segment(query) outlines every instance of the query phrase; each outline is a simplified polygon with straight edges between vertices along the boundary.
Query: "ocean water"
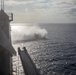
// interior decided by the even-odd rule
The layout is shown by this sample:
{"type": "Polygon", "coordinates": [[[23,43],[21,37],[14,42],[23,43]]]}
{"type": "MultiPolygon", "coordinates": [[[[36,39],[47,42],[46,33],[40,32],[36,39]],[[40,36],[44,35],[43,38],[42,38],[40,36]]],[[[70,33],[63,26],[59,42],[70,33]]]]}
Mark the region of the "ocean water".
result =
{"type": "MultiPolygon", "coordinates": [[[[14,47],[17,51],[17,47],[23,48],[21,47],[25,46],[26,47],[28,52],[35,64],[38,70],[40,71],[41,75],[76,75],[76,24],[39,24],[33,25],[35,24],[19,24],[15,25],[17,24],[11,26],[11,28],[12,32],[11,30],[13,45],[14,47]]],[[[22,72],[23,73],[23,71],[21,67],[20,67],[22,72]]],[[[22,75],[23,75],[23,74],[19,74],[22,75]]]]}

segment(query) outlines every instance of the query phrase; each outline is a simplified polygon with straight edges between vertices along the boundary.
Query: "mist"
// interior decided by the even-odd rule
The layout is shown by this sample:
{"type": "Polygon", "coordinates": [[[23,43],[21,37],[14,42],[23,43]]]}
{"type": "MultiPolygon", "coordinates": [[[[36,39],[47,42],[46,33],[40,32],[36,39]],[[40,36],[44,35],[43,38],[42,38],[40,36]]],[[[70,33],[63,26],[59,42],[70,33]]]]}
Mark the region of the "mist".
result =
{"type": "Polygon", "coordinates": [[[28,25],[24,25],[20,24],[22,25],[12,25],[11,28],[11,33],[12,37],[11,37],[13,41],[26,40],[26,41],[29,40],[33,40],[42,39],[46,39],[47,37],[48,32],[47,31],[46,29],[42,28],[38,25],[36,24],[28,25]]]}

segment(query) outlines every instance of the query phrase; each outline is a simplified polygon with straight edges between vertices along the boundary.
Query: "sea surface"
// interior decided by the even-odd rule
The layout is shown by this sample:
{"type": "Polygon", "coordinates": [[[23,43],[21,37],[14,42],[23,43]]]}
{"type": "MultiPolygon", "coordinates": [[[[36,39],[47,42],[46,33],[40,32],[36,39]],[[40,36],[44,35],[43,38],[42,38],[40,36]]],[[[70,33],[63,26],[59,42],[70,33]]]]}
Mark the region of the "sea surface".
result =
{"type": "MultiPolygon", "coordinates": [[[[25,46],[28,52],[35,64],[38,70],[40,71],[41,75],[76,75],[76,24],[42,24],[32,25],[34,24],[30,25],[26,24],[27,25],[23,24],[25,25],[20,24],[18,25],[19,24],[15,25],[17,24],[11,26],[12,31],[11,32],[13,41],[13,45],[17,52],[17,47],[20,47],[21,49],[25,46]],[[35,34],[37,34],[37,38],[36,36],[35,34]],[[32,33],[30,32],[33,31],[32,33]]],[[[21,68],[20,70],[22,73],[22,74],[19,75],[23,75],[23,69],[22,71],[21,65],[19,68],[21,68]]],[[[18,63],[22,64],[20,62],[20,61],[18,63]]]]}

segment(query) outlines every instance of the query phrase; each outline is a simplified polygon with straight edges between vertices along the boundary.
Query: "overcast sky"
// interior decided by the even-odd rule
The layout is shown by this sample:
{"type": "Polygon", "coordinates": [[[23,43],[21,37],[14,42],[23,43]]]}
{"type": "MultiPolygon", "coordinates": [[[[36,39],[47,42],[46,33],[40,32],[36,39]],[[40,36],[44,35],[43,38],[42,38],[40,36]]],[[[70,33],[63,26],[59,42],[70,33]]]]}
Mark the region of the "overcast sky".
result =
{"type": "Polygon", "coordinates": [[[5,0],[5,10],[8,11],[13,12],[14,14],[14,21],[12,22],[32,22],[37,23],[35,22],[42,23],[75,23],[76,21],[76,0],[5,0]]]}

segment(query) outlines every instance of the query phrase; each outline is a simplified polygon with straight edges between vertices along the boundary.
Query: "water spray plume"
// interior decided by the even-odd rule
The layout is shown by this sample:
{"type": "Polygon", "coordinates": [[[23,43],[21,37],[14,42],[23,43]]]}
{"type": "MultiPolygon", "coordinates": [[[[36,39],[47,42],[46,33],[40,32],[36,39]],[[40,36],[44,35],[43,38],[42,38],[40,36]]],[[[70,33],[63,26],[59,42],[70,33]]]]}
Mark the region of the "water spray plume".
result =
{"type": "Polygon", "coordinates": [[[37,25],[27,25],[23,26],[12,26],[12,36],[13,40],[30,40],[43,39],[47,38],[47,33],[49,33],[45,30],[47,29],[43,29],[41,28],[37,25]]]}

